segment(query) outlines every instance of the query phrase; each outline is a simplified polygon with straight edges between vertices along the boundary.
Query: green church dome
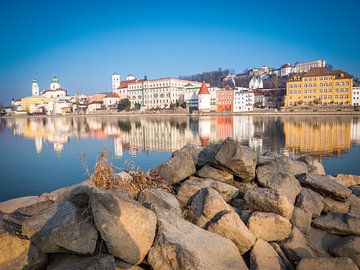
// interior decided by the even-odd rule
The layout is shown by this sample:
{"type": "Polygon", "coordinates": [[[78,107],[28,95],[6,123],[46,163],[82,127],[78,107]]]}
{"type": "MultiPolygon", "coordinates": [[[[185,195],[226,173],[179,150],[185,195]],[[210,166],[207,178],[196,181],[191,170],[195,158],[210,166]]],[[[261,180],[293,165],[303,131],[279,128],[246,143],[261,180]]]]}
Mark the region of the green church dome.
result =
{"type": "Polygon", "coordinates": [[[51,82],[54,83],[58,83],[59,81],[59,79],[55,76],[53,76],[51,82]]]}

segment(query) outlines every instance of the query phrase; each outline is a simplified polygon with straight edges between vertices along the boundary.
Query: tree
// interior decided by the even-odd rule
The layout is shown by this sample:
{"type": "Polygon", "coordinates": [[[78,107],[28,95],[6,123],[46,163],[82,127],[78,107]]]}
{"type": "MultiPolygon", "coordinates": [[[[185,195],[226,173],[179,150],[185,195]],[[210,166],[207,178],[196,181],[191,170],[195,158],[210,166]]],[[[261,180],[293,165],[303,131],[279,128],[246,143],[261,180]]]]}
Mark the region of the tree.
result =
{"type": "Polygon", "coordinates": [[[130,100],[127,98],[125,99],[121,99],[120,102],[119,102],[117,107],[118,111],[124,111],[122,110],[128,111],[130,110],[131,104],[130,100]]]}
{"type": "Polygon", "coordinates": [[[317,98],[313,100],[313,103],[316,105],[320,104],[321,100],[318,98],[317,98]]]}
{"type": "Polygon", "coordinates": [[[139,103],[135,103],[134,106],[135,106],[135,110],[140,110],[141,106],[141,104],[139,103]]]}

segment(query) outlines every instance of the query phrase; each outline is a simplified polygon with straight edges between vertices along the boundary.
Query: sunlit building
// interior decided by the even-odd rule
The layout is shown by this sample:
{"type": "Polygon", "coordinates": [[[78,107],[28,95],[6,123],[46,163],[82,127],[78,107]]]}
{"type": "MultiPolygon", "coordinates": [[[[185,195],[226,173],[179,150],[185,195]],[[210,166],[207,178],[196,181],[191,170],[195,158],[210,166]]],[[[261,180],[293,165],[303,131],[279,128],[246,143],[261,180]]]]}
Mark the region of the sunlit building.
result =
{"type": "Polygon", "coordinates": [[[316,68],[325,68],[326,66],[326,62],[323,60],[316,60],[314,61],[299,63],[296,64],[292,71],[294,73],[303,73],[307,72],[311,69],[316,68]]]}
{"type": "Polygon", "coordinates": [[[222,89],[217,92],[217,112],[231,112],[233,111],[234,97],[234,89],[222,89]]]}

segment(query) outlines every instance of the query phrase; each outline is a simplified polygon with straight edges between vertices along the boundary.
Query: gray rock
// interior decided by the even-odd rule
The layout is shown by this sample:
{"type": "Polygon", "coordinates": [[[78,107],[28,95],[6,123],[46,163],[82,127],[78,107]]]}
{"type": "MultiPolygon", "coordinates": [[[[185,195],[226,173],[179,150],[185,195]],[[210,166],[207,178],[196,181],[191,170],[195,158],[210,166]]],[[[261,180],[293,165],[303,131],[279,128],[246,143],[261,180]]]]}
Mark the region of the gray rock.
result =
{"type": "Polygon", "coordinates": [[[146,189],[141,192],[138,197],[138,201],[143,204],[143,205],[148,206],[156,205],[160,207],[163,207],[179,215],[181,215],[181,211],[179,203],[176,197],[170,193],[165,191],[165,190],[159,188],[157,189],[146,189]]]}
{"type": "Polygon", "coordinates": [[[329,213],[325,215],[317,218],[313,220],[313,225],[318,228],[326,231],[333,234],[344,235],[356,235],[360,236],[360,219],[356,217],[352,216],[348,214],[338,213],[329,213]]]}
{"type": "Polygon", "coordinates": [[[301,232],[305,234],[309,232],[311,225],[312,218],[312,214],[309,212],[301,208],[297,207],[295,207],[293,213],[291,220],[290,220],[292,224],[298,228],[301,232]]]}
{"type": "Polygon", "coordinates": [[[330,250],[336,246],[343,237],[336,235],[330,234],[324,231],[311,227],[309,232],[308,233],[305,237],[309,242],[321,256],[324,256],[331,257],[331,255],[328,250],[330,250]]]}
{"type": "Polygon", "coordinates": [[[199,154],[205,149],[201,146],[192,144],[188,144],[186,145],[180,149],[176,150],[171,157],[182,156],[183,153],[186,153],[190,155],[195,165],[196,166],[198,162],[198,158],[199,154]]]}
{"type": "Polygon", "coordinates": [[[310,270],[314,269],[319,270],[339,269],[346,270],[358,270],[357,266],[355,264],[351,259],[347,258],[340,258],[342,257],[336,258],[321,257],[317,258],[308,258],[301,260],[297,266],[296,270],[310,270]]]}
{"type": "Polygon", "coordinates": [[[344,186],[338,183],[328,176],[323,176],[312,174],[300,174],[295,176],[300,182],[302,186],[308,187],[321,194],[321,195],[333,198],[337,200],[344,201],[352,194],[351,190],[344,186]]]}
{"type": "Polygon", "coordinates": [[[294,267],[288,259],[285,254],[281,248],[278,243],[274,242],[271,242],[269,243],[278,254],[280,257],[282,261],[284,266],[286,267],[284,268],[288,270],[292,270],[296,269],[294,267]]]}
{"type": "Polygon", "coordinates": [[[220,146],[220,144],[213,144],[205,148],[199,153],[198,157],[197,168],[200,168],[206,165],[206,164],[210,164],[213,163],[217,152],[220,146]]]}
{"type": "Polygon", "coordinates": [[[317,192],[310,190],[312,189],[305,188],[303,187],[296,200],[296,206],[311,213],[313,218],[314,217],[319,217],[324,207],[323,201],[323,197],[319,194],[317,192]]]}
{"type": "Polygon", "coordinates": [[[45,210],[36,215],[34,215],[25,221],[22,227],[23,234],[30,238],[43,252],[52,253],[72,252],[82,254],[90,254],[94,252],[97,243],[98,233],[91,219],[88,214],[82,216],[82,210],[72,203],[70,202],[65,202],[59,204],[55,203],[45,210]]]}
{"type": "Polygon", "coordinates": [[[38,214],[51,206],[54,202],[50,200],[45,200],[47,201],[41,201],[31,205],[19,208],[13,212],[13,215],[22,215],[30,217],[31,216],[38,214]]]}
{"type": "Polygon", "coordinates": [[[345,187],[357,186],[355,185],[360,185],[360,176],[356,175],[344,174],[338,174],[335,179],[335,181],[339,182],[341,184],[347,186],[345,187]]]}
{"type": "Polygon", "coordinates": [[[159,177],[160,179],[172,184],[180,182],[190,176],[194,174],[196,171],[195,165],[192,156],[188,152],[182,151],[177,154],[151,171],[151,175],[159,177]]]}
{"type": "Polygon", "coordinates": [[[273,167],[275,171],[286,172],[293,175],[297,174],[306,173],[308,172],[308,165],[303,162],[296,160],[294,160],[288,157],[279,154],[268,152],[263,155],[258,157],[258,161],[257,166],[259,167],[265,165],[269,165],[273,167]]]}
{"type": "Polygon", "coordinates": [[[241,220],[238,214],[232,211],[219,216],[212,219],[210,223],[206,228],[210,231],[216,233],[233,241],[239,250],[240,254],[243,254],[249,250],[255,244],[256,238],[241,220]]]}
{"type": "Polygon", "coordinates": [[[360,197],[360,185],[355,185],[357,186],[351,186],[350,188],[352,191],[353,195],[358,196],[356,197],[360,197]]]}
{"type": "Polygon", "coordinates": [[[266,242],[261,239],[258,239],[255,244],[250,253],[250,269],[262,270],[284,270],[286,269],[282,261],[282,260],[278,254],[269,243],[266,242]]]}
{"type": "Polygon", "coordinates": [[[291,231],[291,224],[288,219],[273,213],[257,212],[253,212],[249,218],[247,224],[251,232],[257,237],[267,241],[279,241],[284,239],[288,237],[291,231]]]}
{"type": "Polygon", "coordinates": [[[295,176],[286,172],[278,171],[268,164],[264,166],[259,166],[256,170],[257,179],[261,186],[273,189],[286,196],[293,205],[295,200],[301,189],[301,187],[295,176]]]}
{"type": "Polygon", "coordinates": [[[190,177],[190,178],[182,183],[178,191],[177,196],[181,206],[183,206],[187,203],[191,196],[192,196],[196,193],[201,189],[206,188],[212,188],[216,190],[222,197],[226,202],[230,202],[234,197],[236,197],[239,192],[238,189],[228,184],[217,181],[210,179],[206,179],[194,177],[190,177]]]}
{"type": "Polygon", "coordinates": [[[323,197],[323,201],[324,207],[323,211],[326,213],[332,212],[335,213],[348,213],[350,210],[350,206],[349,202],[345,202],[337,201],[328,197],[323,197]]]}
{"type": "Polygon", "coordinates": [[[202,269],[207,270],[230,269],[247,269],[247,268],[235,244],[230,240],[208,231],[202,229],[183,219],[174,213],[163,208],[155,208],[158,226],[156,240],[148,255],[148,261],[153,269],[189,269],[198,270],[202,269]]]}
{"type": "Polygon", "coordinates": [[[246,182],[251,181],[255,176],[255,168],[257,159],[255,154],[252,149],[246,146],[242,146],[239,142],[236,141],[231,138],[227,138],[221,145],[215,157],[215,161],[216,167],[222,168],[232,174],[237,176],[246,182]]]}
{"type": "Polygon", "coordinates": [[[239,197],[243,198],[246,192],[251,189],[259,187],[253,182],[246,182],[234,181],[232,185],[238,189],[239,191],[239,197]]]}
{"type": "Polygon", "coordinates": [[[36,203],[40,201],[39,196],[27,196],[25,197],[21,197],[5,201],[1,202],[0,203],[0,211],[4,213],[11,213],[15,211],[15,210],[19,208],[28,206],[36,203]]]}
{"type": "Polygon", "coordinates": [[[143,270],[145,269],[137,265],[132,265],[127,263],[120,260],[115,260],[115,270],[143,270]]]}
{"type": "Polygon", "coordinates": [[[333,254],[338,257],[347,257],[351,259],[356,263],[359,268],[360,266],[360,237],[350,236],[349,237],[345,237],[342,241],[339,242],[337,246],[334,247],[329,251],[333,254]]]}
{"type": "Polygon", "coordinates": [[[209,165],[204,165],[200,170],[196,172],[196,175],[203,178],[207,178],[222,182],[229,184],[233,184],[234,180],[234,178],[232,174],[223,170],[215,168],[209,165]]]}
{"type": "Polygon", "coordinates": [[[326,175],[325,170],[322,164],[318,160],[313,158],[310,156],[303,156],[299,158],[298,159],[298,160],[303,162],[307,164],[308,168],[308,172],[311,173],[322,175],[326,175]]]}
{"type": "Polygon", "coordinates": [[[144,207],[138,202],[128,198],[121,190],[113,190],[103,191],[98,189],[93,191],[90,197],[91,206],[95,224],[107,246],[109,253],[122,260],[128,263],[135,265],[142,262],[153,243],[155,237],[156,223],[156,218],[154,212],[144,207]]]}
{"type": "Polygon", "coordinates": [[[310,243],[302,234],[298,228],[294,227],[293,228],[290,235],[287,239],[286,239],[278,243],[286,255],[289,260],[294,264],[298,263],[301,259],[308,258],[316,257],[318,254],[315,249],[310,243]]]}
{"type": "Polygon", "coordinates": [[[249,219],[251,215],[254,211],[250,210],[243,210],[240,215],[241,220],[246,224],[248,223],[248,219],[249,219]]]}
{"type": "Polygon", "coordinates": [[[30,240],[20,236],[19,231],[15,228],[13,224],[8,224],[0,219],[0,270],[18,270],[16,269],[34,270],[43,268],[46,264],[47,260],[47,255],[39,250],[36,246],[32,244],[30,240]]]}
{"type": "Polygon", "coordinates": [[[100,254],[96,256],[88,257],[81,257],[73,255],[67,254],[59,254],[54,256],[54,260],[52,262],[47,268],[47,270],[115,270],[115,260],[113,256],[106,254],[100,254]]]}
{"type": "Polygon", "coordinates": [[[248,209],[256,211],[271,212],[278,214],[288,219],[292,218],[292,214],[294,206],[293,205],[286,196],[272,189],[268,188],[253,188],[255,189],[248,190],[244,197],[244,205],[245,209],[248,209]]]}
{"type": "Polygon", "coordinates": [[[360,198],[352,194],[349,198],[348,201],[350,205],[350,209],[349,214],[356,217],[360,218],[360,198]]]}

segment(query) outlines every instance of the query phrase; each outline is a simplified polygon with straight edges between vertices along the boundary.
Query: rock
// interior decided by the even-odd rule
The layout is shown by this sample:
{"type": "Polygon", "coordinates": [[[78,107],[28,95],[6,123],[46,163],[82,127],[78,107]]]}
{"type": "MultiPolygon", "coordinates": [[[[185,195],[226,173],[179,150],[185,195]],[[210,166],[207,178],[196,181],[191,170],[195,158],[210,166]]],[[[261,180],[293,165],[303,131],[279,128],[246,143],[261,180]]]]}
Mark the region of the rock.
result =
{"type": "Polygon", "coordinates": [[[113,190],[105,191],[98,189],[93,191],[90,197],[91,206],[95,224],[107,246],[109,253],[122,260],[128,263],[135,265],[142,261],[151,247],[155,237],[156,223],[156,218],[154,212],[144,207],[136,201],[130,199],[120,190],[113,190]]]}
{"type": "Polygon", "coordinates": [[[96,256],[88,257],[81,257],[73,255],[67,254],[59,254],[54,256],[54,260],[52,262],[47,268],[47,270],[115,270],[115,261],[113,256],[106,254],[100,254],[96,256]]]}
{"type": "Polygon", "coordinates": [[[294,208],[293,204],[290,202],[286,196],[272,189],[266,188],[255,188],[248,191],[247,192],[244,197],[244,205],[245,209],[256,210],[254,211],[272,212],[280,215],[289,219],[292,217],[293,208],[294,208]]]}
{"type": "Polygon", "coordinates": [[[233,241],[239,250],[240,254],[244,254],[246,252],[255,244],[256,238],[241,220],[238,214],[233,211],[231,211],[213,219],[207,227],[209,231],[216,233],[229,239],[233,241]]]}
{"type": "Polygon", "coordinates": [[[5,201],[1,202],[0,203],[0,211],[4,213],[11,213],[15,211],[15,210],[19,208],[28,206],[36,203],[39,202],[39,196],[27,196],[25,197],[21,197],[5,201]]]}
{"type": "Polygon", "coordinates": [[[49,193],[44,193],[40,196],[40,200],[50,200],[58,202],[63,202],[69,200],[70,195],[71,196],[75,196],[73,195],[76,194],[88,193],[90,189],[95,188],[96,188],[94,182],[90,180],[87,180],[77,184],[66,187],[61,188],[56,190],[49,193]]]}
{"type": "Polygon", "coordinates": [[[250,210],[243,210],[240,215],[241,220],[246,224],[248,223],[248,220],[251,215],[254,211],[250,210]]]}
{"type": "Polygon", "coordinates": [[[322,164],[318,160],[313,158],[310,156],[303,156],[299,158],[298,159],[298,160],[303,162],[307,164],[308,168],[308,172],[320,175],[326,175],[325,170],[322,164]]]}
{"type": "Polygon", "coordinates": [[[192,157],[188,152],[182,151],[177,154],[151,171],[151,175],[155,175],[161,179],[167,182],[172,184],[180,182],[190,176],[194,174],[196,171],[195,165],[192,157]]]}
{"type": "Polygon", "coordinates": [[[293,213],[293,215],[290,221],[295,226],[303,233],[305,234],[309,232],[311,225],[312,218],[312,214],[309,212],[301,208],[297,207],[295,207],[293,213]]]}
{"type": "Polygon", "coordinates": [[[312,174],[300,174],[295,176],[300,182],[303,187],[308,187],[324,196],[330,197],[337,200],[344,201],[352,194],[351,190],[333,180],[330,176],[323,176],[312,174]]]}
{"type": "Polygon", "coordinates": [[[163,208],[156,207],[155,210],[158,226],[156,240],[148,255],[148,261],[153,269],[191,269],[196,270],[205,269],[209,270],[228,269],[247,269],[247,268],[235,244],[230,240],[211,232],[202,229],[183,219],[174,213],[163,208]]]}
{"type": "Polygon", "coordinates": [[[276,214],[272,213],[259,212],[255,212],[251,214],[248,220],[248,224],[249,229],[255,236],[267,241],[279,241],[284,239],[288,237],[291,231],[291,223],[285,218],[276,214]]]}
{"type": "Polygon", "coordinates": [[[207,178],[222,182],[229,184],[231,184],[234,182],[234,178],[232,174],[223,170],[215,168],[209,165],[204,165],[200,170],[196,172],[196,175],[203,178],[207,178]]]}
{"type": "Polygon", "coordinates": [[[344,174],[338,174],[334,180],[341,184],[347,187],[356,186],[356,185],[360,185],[360,176],[356,175],[344,174]]]}
{"type": "Polygon", "coordinates": [[[334,200],[328,197],[323,197],[323,201],[324,207],[323,211],[326,213],[332,212],[335,213],[348,213],[350,210],[350,204],[347,202],[343,202],[334,200]]]}
{"type": "Polygon", "coordinates": [[[200,189],[207,188],[212,188],[216,190],[222,197],[226,202],[230,202],[232,198],[236,197],[239,192],[236,188],[228,184],[213,180],[194,177],[190,177],[190,178],[182,183],[178,191],[177,196],[181,206],[187,204],[189,198],[199,191],[200,189]]]}
{"type": "Polygon", "coordinates": [[[197,168],[200,168],[206,165],[207,164],[213,163],[214,160],[217,152],[220,146],[220,145],[218,142],[217,144],[213,144],[208,147],[204,148],[203,149],[199,154],[198,157],[197,168]]]}
{"type": "Polygon", "coordinates": [[[348,200],[349,204],[350,204],[350,208],[349,215],[356,216],[354,217],[360,218],[360,198],[354,195],[351,195],[348,200]]]}
{"type": "Polygon", "coordinates": [[[346,257],[351,259],[356,263],[359,268],[360,266],[360,237],[350,236],[346,237],[336,246],[330,250],[331,253],[338,257],[346,257]]]}
{"type": "Polygon", "coordinates": [[[40,213],[51,206],[54,202],[50,200],[45,200],[47,201],[41,201],[31,205],[19,208],[13,212],[13,215],[22,215],[27,216],[29,217],[40,213]]]}
{"type": "Polygon", "coordinates": [[[239,177],[244,181],[248,182],[255,178],[255,169],[257,158],[255,154],[252,149],[246,146],[243,146],[238,142],[231,138],[227,138],[221,145],[215,157],[215,161],[216,167],[222,168],[230,173],[239,177]]]}
{"type": "Polygon", "coordinates": [[[13,270],[22,269],[31,270],[40,269],[46,265],[47,260],[47,256],[42,252],[34,245],[29,240],[24,237],[19,236],[19,232],[10,224],[7,224],[0,219],[0,270],[13,270]]]}
{"type": "Polygon", "coordinates": [[[258,187],[254,182],[244,182],[234,181],[232,185],[238,189],[239,191],[239,197],[243,198],[246,192],[251,189],[258,187]]]}
{"type": "Polygon", "coordinates": [[[342,237],[341,237],[337,235],[330,234],[324,231],[311,227],[309,232],[308,233],[305,237],[314,248],[319,254],[319,255],[324,256],[331,257],[331,255],[328,251],[334,247],[341,241],[342,237]]]}
{"type": "Polygon", "coordinates": [[[40,213],[31,217],[25,221],[22,227],[22,232],[36,244],[43,252],[52,253],[72,252],[82,254],[91,254],[95,251],[98,235],[98,233],[92,221],[88,217],[88,215],[82,215],[82,210],[72,203],[70,202],[59,203],[54,204],[40,213]]]}
{"type": "Polygon", "coordinates": [[[360,236],[360,219],[356,217],[352,216],[348,214],[338,213],[329,213],[325,215],[317,218],[313,220],[313,225],[318,228],[326,231],[333,234],[344,235],[356,235],[360,236]]]}
{"type": "Polygon", "coordinates": [[[297,266],[296,270],[310,270],[314,269],[319,270],[339,269],[346,270],[358,270],[357,266],[355,264],[351,259],[347,258],[341,258],[343,257],[336,258],[321,257],[317,258],[308,258],[301,260],[297,266]]]}
{"type": "Polygon", "coordinates": [[[143,204],[143,205],[148,206],[156,205],[160,207],[163,207],[179,215],[181,215],[181,211],[178,200],[177,200],[175,196],[170,193],[165,191],[165,190],[158,188],[156,189],[146,189],[141,192],[138,197],[138,201],[143,204]]]}
{"type": "Polygon", "coordinates": [[[356,197],[360,197],[360,185],[355,185],[357,186],[351,186],[350,188],[352,191],[353,195],[358,196],[356,197]]]}
{"type": "Polygon", "coordinates": [[[251,251],[250,256],[250,269],[265,270],[279,270],[286,269],[282,261],[282,260],[278,254],[269,243],[266,242],[261,239],[258,239],[255,244],[251,251]]]}
{"type": "Polygon", "coordinates": [[[294,226],[288,238],[280,242],[279,241],[280,246],[286,255],[289,260],[294,264],[295,264],[301,260],[301,259],[308,258],[316,257],[318,255],[315,249],[314,248],[301,233],[300,230],[295,227],[294,226]]]}
{"type": "Polygon", "coordinates": [[[198,158],[199,154],[205,149],[201,146],[192,144],[188,144],[186,145],[180,149],[179,149],[174,152],[173,151],[172,157],[181,156],[185,153],[190,155],[191,159],[192,158],[195,165],[196,166],[198,162],[198,158]]]}
{"type": "Polygon", "coordinates": [[[319,194],[317,192],[310,190],[312,189],[305,188],[303,187],[300,192],[296,200],[296,206],[311,213],[313,217],[319,217],[324,207],[323,201],[323,197],[319,194]]]}
{"type": "Polygon", "coordinates": [[[280,171],[276,171],[273,167],[269,165],[261,166],[256,169],[257,179],[261,186],[273,189],[286,196],[293,205],[295,200],[301,189],[301,187],[294,175],[284,172],[280,171]]]}
{"type": "Polygon", "coordinates": [[[288,259],[285,254],[281,248],[278,243],[274,242],[271,242],[269,243],[278,254],[280,257],[282,261],[284,266],[285,266],[285,269],[289,270],[293,270],[295,269],[291,263],[288,259]]]}
{"type": "Polygon", "coordinates": [[[217,191],[211,188],[205,188],[200,190],[190,199],[189,208],[192,212],[193,216],[191,221],[195,224],[201,227],[205,228],[212,219],[217,215],[226,213],[232,211],[231,207],[224,200],[217,191]]]}
{"type": "Polygon", "coordinates": [[[120,260],[115,260],[115,270],[143,270],[145,269],[137,265],[132,265],[127,263],[120,260]]]}
{"type": "Polygon", "coordinates": [[[294,160],[288,157],[279,154],[268,152],[263,155],[258,157],[258,161],[257,166],[259,167],[265,165],[269,165],[273,167],[274,171],[285,172],[289,174],[295,175],[296,174],[307,173],[308,171],[308,165],[303,162],[296,160],[294,160]]]}

